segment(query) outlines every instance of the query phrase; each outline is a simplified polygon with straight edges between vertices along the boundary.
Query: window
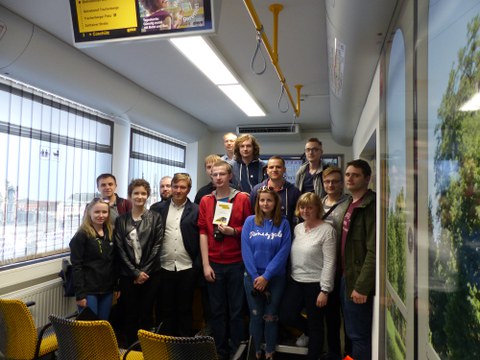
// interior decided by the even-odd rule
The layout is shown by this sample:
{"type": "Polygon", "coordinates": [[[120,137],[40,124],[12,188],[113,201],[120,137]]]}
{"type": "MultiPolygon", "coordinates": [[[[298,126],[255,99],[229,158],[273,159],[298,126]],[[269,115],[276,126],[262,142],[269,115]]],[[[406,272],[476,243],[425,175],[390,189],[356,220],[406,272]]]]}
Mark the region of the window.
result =
{"type": "Polygon", "coordinates": [[[68,243],[79,226],[86,203],[93,198],[96,190],[96,175],[105,172],[111,172],[113,132],[113,122],[90,109],[5,77],[0,78],[0,266],[42,257],[68,250],[68,243]]]}
{"type": "Polygon", "coordinates": [[[131,134],[131,145],[129,175],[129,179],[141,178],[147,180],[150,184],[152,191],[151,195],[148,201],[148,205],[160,201],[159,188],[160,179],[164,176],[173,176],[174,172],[185,172],[185,162],[186,144],[177,140],[147,129],[132,125],[131,134]]]}

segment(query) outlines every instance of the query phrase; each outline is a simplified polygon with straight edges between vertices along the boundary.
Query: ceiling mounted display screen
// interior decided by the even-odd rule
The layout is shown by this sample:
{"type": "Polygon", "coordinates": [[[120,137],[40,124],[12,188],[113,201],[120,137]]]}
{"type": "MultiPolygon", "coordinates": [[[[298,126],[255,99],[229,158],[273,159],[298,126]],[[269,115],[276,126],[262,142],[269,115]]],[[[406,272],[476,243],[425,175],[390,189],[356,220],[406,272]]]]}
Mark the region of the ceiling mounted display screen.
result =
{"type": "Polygon", "coordinates": [[[154,37],[167,37],[183,35],[197,35],[214,32],[213,9],[213,0],[70,0],[75,46],[85,46],[106,41],[115,41],[135,39],[144,39],[154,37]]]}

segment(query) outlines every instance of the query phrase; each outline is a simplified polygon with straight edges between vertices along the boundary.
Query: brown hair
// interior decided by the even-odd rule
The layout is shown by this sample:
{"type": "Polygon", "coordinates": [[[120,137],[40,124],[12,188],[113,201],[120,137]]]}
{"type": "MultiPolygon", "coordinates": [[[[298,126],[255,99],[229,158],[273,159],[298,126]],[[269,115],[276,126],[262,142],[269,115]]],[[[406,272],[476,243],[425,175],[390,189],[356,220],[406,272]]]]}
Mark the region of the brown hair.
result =
{"type": "Polygon", "coordinates": [[[114,175],[109,173],[104,173],[100,175],[96,178],[97,188],[99,185],[99,181],[103,179],[109,178],[113,178],[115,184],[116,186],[117,182],[116,179],[114,175]]]}
{"type": "Polygon", "coordinates": [[[257,197],[255,203],[255,222],[259,227],[264,223],[265,217],[263,213],[260,209],[259,201],[260,199],[260,194],[265,193],[273,195],[275,201],[275,205],[272,212],[272,220],[274,225],[278,227],[281,223],[282,219],[281,210],[281,199],[278,193],[266,186],[263,186],[258,189],[257,193],[257,197]]]}
{"type": "Polygon", "coordinates": [[[147,193],[147,197],[149,197],[151,193],[151,188],[149,182],[143,179],[133,179],[128,186],[128,191],[127,189],[128,195],[130,198],[131,196],[134,188],[137,187],[144,187],[147,193]]]}
{"type": "Polygon", "coordinates": [[[355,159],[357,160],[353,160],[347,163],[347,168],[350,166],[361,169],[365,177],[370,177],[372,173],[371,167],[370,166],[367,161],[360,159],[355,159]]]}
{"type": "MultiPolygon", "coordinates": [[[[268,161],[273,160],[280,160],[282,163],[283,167],[285,167],[285,161],[282,157],[274,155],[275,156],[271,156],[268,160],[268,161]]],[[[268,163],[267,161],[267,165],[268,167],[268,163]]]]}
{"type": "Polygon", "coordinates": [[[235,144],[234,151],[235,158],[239,160],[241,159],[240,150],[240,146],[243,142],[247,140],[251,140],[252,141],[253,151],[253,157],[254,159],[258,159],[260,155],[260,147],[258,142],[254,136],[249,134],[244,134],[236,138],[235,144]]]}
{"type": "Polygon", "coordinates": [[[306,142],[306,143],[311,142],[315,142],[319,144],[321,146],[322,146],[322,142],[316,137],[311,137],[313,138],[309,138],[306,142]]]}
{"type": "Polygon", "coordinates": [[[327,176],[333,173],[339,173],[340,175],[341,180],[343,181],[343,176],[342,171],[339,167],[333,166],[328,166],[322,173],[322,177],[323,179],[327,176]]]}

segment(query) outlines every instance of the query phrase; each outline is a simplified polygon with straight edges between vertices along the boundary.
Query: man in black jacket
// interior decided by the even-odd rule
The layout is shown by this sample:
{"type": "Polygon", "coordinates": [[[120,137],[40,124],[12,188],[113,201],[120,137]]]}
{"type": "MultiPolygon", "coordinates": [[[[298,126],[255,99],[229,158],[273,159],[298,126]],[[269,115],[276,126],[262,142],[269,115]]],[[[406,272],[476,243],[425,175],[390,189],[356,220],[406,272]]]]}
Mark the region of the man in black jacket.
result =
{"type": "Polygon", "coordinates": [[[163,323],[162,333],[177,336],[191,336],[193,297],[200,263],[199,250],[199,231],[197,226],[198,214],[198,205],[191,202],[187,197],[191,189],[192,183],[190,176],[185,173],[176,173],[172,180],[172,197],[168,200],[153,204],[150,209],[159,212],[162,216],[165,229],[162,248],[160,253],[161,271],[161,279],[157,304],[157,315],[163,323]]]}

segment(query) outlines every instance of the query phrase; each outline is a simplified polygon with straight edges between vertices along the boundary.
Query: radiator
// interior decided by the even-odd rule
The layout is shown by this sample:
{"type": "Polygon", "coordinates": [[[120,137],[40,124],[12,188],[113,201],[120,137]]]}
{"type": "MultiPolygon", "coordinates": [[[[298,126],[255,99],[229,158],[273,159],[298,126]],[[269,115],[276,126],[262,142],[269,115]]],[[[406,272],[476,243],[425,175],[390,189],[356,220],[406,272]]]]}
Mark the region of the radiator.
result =
{"type": "Polygon", "coordinates": [[[37,328],[42,326],[49,322],[48,317],[51,314],[63,316],[73,313],[76,309],[75,297],[64,297],[63,293],[62,280],[60,278],[29,287],[13,292],[2,295],[3,298],[23,300],[25,302],[30,301],[34,301],[35,305],[29,307],[35,322],[37,328]]]}

